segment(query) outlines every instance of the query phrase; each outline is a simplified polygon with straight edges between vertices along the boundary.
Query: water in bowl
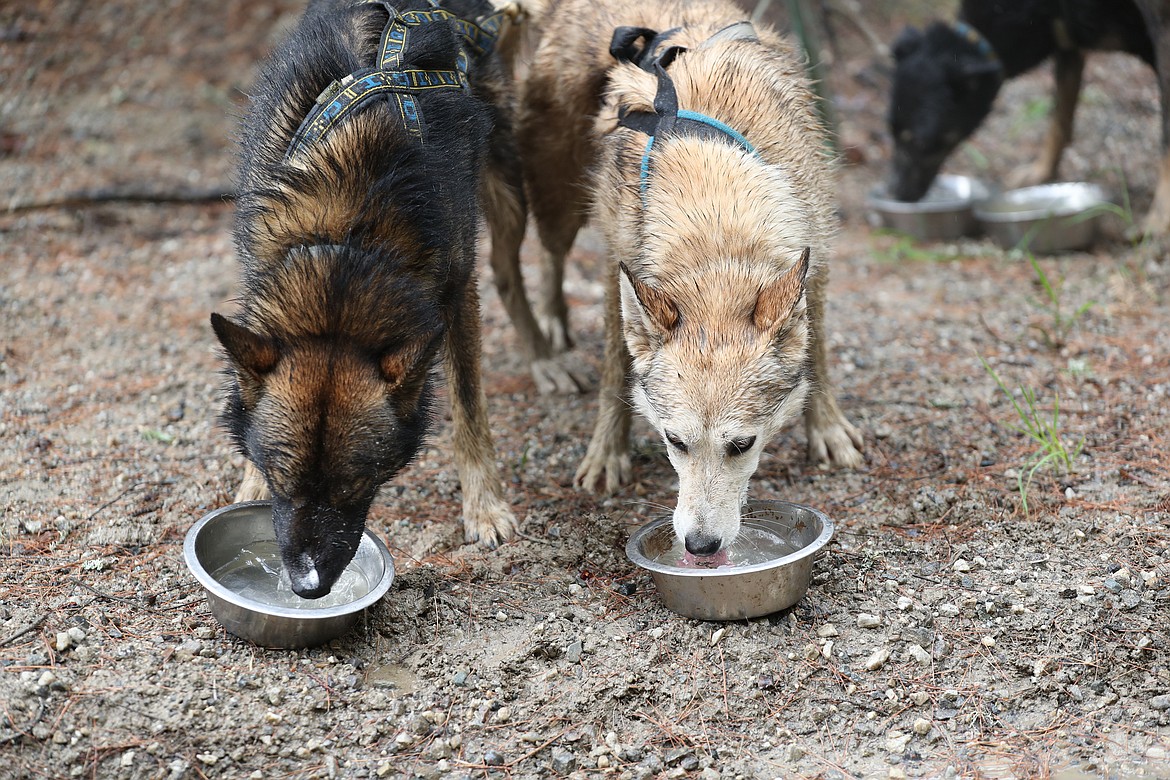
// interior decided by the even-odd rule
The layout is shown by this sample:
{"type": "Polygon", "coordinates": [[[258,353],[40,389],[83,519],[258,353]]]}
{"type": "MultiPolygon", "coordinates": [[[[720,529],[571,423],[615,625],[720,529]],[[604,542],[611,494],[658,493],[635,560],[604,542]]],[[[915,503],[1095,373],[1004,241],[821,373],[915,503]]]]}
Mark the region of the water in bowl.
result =
{"type": "Polygon", "coordinates": [[[695,556],[686,551],[683,541],[674,536],[672,545],[653,559],[660,564],[685,568],[723,569],[749,566],[769,562],[796,552],[796,548],[768,529],[750,524],[744,523],[733,543],[713,556],[695,556]]]}
{"type": "Polygon", "coordinates": [[[211,576],[230,590],[244,597],[270,606],[308,610],[321,609],[349,604],[370,592],[370,584],[360,569],[352,565],[346,568],[329,594],[318,599],[304,599],[293,592],[289,577],[282,564],[276,540],[258,540],[244,548],[233,558],[212,572],[211,576]]]}

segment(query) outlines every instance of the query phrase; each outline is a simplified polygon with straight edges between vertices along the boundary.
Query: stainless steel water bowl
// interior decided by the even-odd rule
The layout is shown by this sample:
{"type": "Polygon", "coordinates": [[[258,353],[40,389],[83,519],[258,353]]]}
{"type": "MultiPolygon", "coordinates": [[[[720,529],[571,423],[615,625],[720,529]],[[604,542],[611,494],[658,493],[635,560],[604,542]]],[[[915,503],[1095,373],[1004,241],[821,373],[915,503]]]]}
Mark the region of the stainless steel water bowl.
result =
{"type": "Polygon", "coordinates": [[[248,545],[275,538],[270,501],[257,501],[234,504],[212,511],[192,526],[185,537],[184,554],[186,564],[205,590],[212,614],[230,633],[265,647],[299,649],[323,644],[345,633],[355,624],[362,611],[382,598],[390,588],[395,574],[392,558],[384,543],[367,528],[350,567],[359,567],[365,580],[372,585],[371,589],[348,603],[316,609],[272,606],[246,597],[227,588],[210,574],[238,555],[248,545]]]}
{"type": "Polygon", "coordinates": [[[949,240],[976,234],[978,227],[974,210],[977,204],[990,196],[990,189],[980,180],[966,176],[944,174],[937,176],[930,189],[921,200],[914,202],[899,201],[890,196],[884,184],[871,192],[867,201],[875,226],[888,228],[924,240],[949,240]]]}
{"type": "Polygon", "coordinates": [[[1100,218],[1104,213],[1101,207],[1109,201],[1103,189],[1095,184],[1079,182],[1064,182],[1010,190],[983,202],[974,211],[984,232],[1002,247],[1025,249],[1034,253],[1049,253],[1085,248],[1094,240],[1100,218]]]}
{"type": "Polygon", "coordinates": [[[807,506],[781,501],[749,501],[743,512],[745,520],[774,534],[796,551],[765,562],[748,566],[712,569],[687,567],[660,563],[657,559],[674,544],[674,533],[670,517],[660,518],[641,527],[630,538],[626,547],[627,556],[638,566],[649,571],[664,605],[678,614],[704,620],[731,620],[763,616],[790,607],[804,597],[810,582],[814,560],[829,542],[833,533],[833,524],[825,514],[807,506]]]}

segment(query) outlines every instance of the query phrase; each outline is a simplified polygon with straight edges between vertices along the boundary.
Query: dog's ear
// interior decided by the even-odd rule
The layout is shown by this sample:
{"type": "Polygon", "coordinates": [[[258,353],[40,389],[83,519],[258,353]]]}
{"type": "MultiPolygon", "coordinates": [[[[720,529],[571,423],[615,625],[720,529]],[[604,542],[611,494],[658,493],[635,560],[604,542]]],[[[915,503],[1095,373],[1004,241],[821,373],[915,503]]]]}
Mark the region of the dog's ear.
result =
{"type": "Polygon", "coordinates": [[[904,29],[895,40],[891,49],[895,61],[901,60],[907,57],[919,48],[923,39],[923,34],[916,28],[911,26],[904,29]]]}
{"type": "Polygon", "coordinates": [[[806,279],[809,266],[810,248],[805,247],[799,259],[784,275],[761,290],[752,314],[752,321],[761,332],[772,335],[788,320],[804,292],[806,279]]]}
{"type": "Polygon", "coordinates": [[[677,306],[664,292],[635,278],[625,263],[619,263],[621,304],[627,342],[632,354],[648,349],[665,340],[678,324],[680,316],[677,306]]]}
{"type": "Polygon", "coordinates": [[[238,369],[244,372],[252,379],[258,381],[275,367],[279,357],[279,350],[275,340],[263,335],[255,333],[216,313],[212,313],[210,317],[212,327],[218,339],[238,369]]]}
{"type": "Polygon", "coordinates": [[[442,330],[438,329],[420,335],[400,347],[384,351],[379,359],[379,367],[383,378],[386,382],[390,391],[402,384],[404,380],[418,368],[421,363],[429,360],[437,347],[442,330]]]}

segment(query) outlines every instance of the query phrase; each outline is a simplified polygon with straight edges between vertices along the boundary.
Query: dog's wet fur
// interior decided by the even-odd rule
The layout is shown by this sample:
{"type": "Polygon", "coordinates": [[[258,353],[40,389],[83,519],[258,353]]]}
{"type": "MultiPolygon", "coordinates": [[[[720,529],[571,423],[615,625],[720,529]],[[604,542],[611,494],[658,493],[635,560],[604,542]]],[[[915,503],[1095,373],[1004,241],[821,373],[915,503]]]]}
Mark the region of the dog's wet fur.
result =
{"type": "MultiPolygon", "coordinates": [[[[462,483],[465,537],[493,545],[514,535],[517,523],[503,496],[480,383],[479,309],[475,281],[475,245],[479,213],[476,180],[494,229],[523,230],[522,186],[511,134],[506,66],[498,54],[471,61],[471,91],[441,90],[417,95],[425,127],[422,144],[409,135],[392,99],[364,106],[290,162],[283,159],[293,134],[321,91],[334,80],[372,64],[387,15],[378,4],[353,6],[345,0],[316,0],[261,71],[243,127],[236,234],[242,272],[238,314],[232,320],[214,313],[210,321],[228,359],[225,426],[250,465],[236,500],[272,497],[277,541],[294,590],[306,599],[326,595],[354,554],[377,489],[414,459],[432,422],[435,359],[443,355],[452,405],[455,457],[462,483]]],[[[413,28],[410,67],[451,69],[461,41],[449,22],[413,28]]],[[[465,18],[485,17],[493,8],[480,0],[449,0],[443,7],[465,18]]]]}
{"type": "Polygon", "coordinates": [[[784,425],[804,410],[811,458],[842,466],[860,465],[862,439],[840,411],[828,382],[824,314],[829,246],[835,227],[833,167],[798,53],[769,29],[708,43],[713,34],[744,18],[741,9],[722,0],[623,2],[619,0],[562,0],[535,21],[539,38],[521,93],[517,133],[532,208],[543,248],[545,288],[539,307],[554,335],[568,331],[560,282],[565,254],[591,211],[608,248],[605,357],[597,424],[576,478],[587,487],[612,491],[630,478],[629,437],[631,402],[661,435],[681,480],[673,527],[693,554],[710,554],[729,544],[739,532],[741,508],[762,450],[784,425]],[[610,56],[609,42],[618,26],[675,29],[667,43],[687,47],[668,67],[682,108],[705,113],[741,132],[759,153],[759,158],[724,140],[683,135],[656,143],[645,201],[640,196],[639,165],[648,136],[616,124],[618,108],[651,111],[657,84],[654,75],[610,56]]]}
{"type": "Polygon", "coordinates": [[[1051,57],[1055,67],[1054,108],[1045,144],[1035,162],[1010,174],[1009,186],[1027,186],[1055,179],[1064,148],[1072,141],[1074,112],[1080,88],[1086,50],[1111,50],[1131,53],[1158,70],[1162,96],[1163,161],[1161,182],[1145,224],[1147,233],[1165,233],[1170,226],[1170,145],[1170,42],[1162,24],[1170,4],[1163,0],[1075,0],[1021,0],[1012,4],[991,0],[963,0],[957,17],[979,33],[982,43],[951,24],[938,20],[922,30],[906,28],[894,43],[895,71],[889,110],[889,126],[894,146],[894,161],[888,188],[894,198],[912,202],[924,197],[946,159],[961,142],[971,136],[989,114],[1003,81],[1029,71],[1051,57]]]}

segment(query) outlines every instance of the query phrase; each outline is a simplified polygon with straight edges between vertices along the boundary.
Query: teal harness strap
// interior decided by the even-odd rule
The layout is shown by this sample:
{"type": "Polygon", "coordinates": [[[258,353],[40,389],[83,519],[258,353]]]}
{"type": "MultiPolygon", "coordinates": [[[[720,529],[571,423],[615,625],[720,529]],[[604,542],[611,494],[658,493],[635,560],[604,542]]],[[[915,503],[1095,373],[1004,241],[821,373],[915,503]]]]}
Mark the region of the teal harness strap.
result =
{"type": "Polygon", "coordinates": [[[423,136],[422,116],[415,95],[429,91],[452,89],[468,90],[469,47],[479,58],[492,51],[504,16],[501,11],[476,22],[460,19],[431,1],[432,9],[399,12],[383,0],[361,0],[354,5],[378,4],[387,10],[389,18],[381,37],[376,67],[358,71],[332,83],[317,97],[316,102],[295,133],[284,156],[285,163],[320,141],[344,118],[374,99],[392,96],[407,132],[421,141],[423,136]],[[407,60],[411,28],[430,23],[453,23],[465,45],[458,47],[452,69],[441,70],[403,69],[403,63],[407,60]]]}
{"type": "MultiPolygon", "coordinates": [[[[630,128],[650,136],[643,150],[639,172],[639,185],[642,200],[645,204],[652,165],[651,154],[658,139],[687,135],[727,140],[754,156],[759,157],[757,150],[741,133],[720,120],[708,115],[678,107],[678,99],[674,84],[666,69],[678,54],[686,50],[675,45],[654,58],[643,63],[641,67],[656,74],[658,82],[653,111],[629,111],[625,106],[618,109],[618,126],[630,128]]],[[[625,28],[619,28],[614,37],[615,43],[625,28]]],[[[613,53],[616,43],[610,47],[613,53]]]]}

